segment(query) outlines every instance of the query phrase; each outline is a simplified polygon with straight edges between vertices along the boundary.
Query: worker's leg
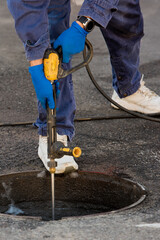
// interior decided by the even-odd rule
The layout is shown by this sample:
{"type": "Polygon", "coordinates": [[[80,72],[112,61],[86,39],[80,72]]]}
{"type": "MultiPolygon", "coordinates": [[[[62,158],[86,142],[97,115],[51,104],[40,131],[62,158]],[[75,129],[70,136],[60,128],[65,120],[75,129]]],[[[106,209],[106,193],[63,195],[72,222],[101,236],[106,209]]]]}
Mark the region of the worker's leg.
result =
{"type": "MultiPolygon", "coordinates": [[[[57,99],[57,132],[61,135],[67,135],[69,139],[73,139],[72,138],[74,134],[74,116],[76,107],[75,104],[75,100],[74,96],[72,79],[71,75],[70,75],[65,78],[59,80],[60,84],[60,93],[57,99]]],[[[58,36],[65,30],[69,27],[70,5],[70,1],[68,0],[51,0],[50,5],[48,9],[49,24],[50,40],[52,45],[53,43],[58,36]]],[[[41,104],[39,102],[38,105],[39,116],[36,122],[36,124],[39,128],[39,134],[43,136],[47,136],[46,119],[46,110],[42,108],[41,104]]],[[[70,63],[68,64],[63,64],[63,68],[66,69],[70,68],[70,63]]]]}
{"type": "MultiPolygon", "coordinates": [[[[122,106],[130,110],[142,113],[149,114],[160,114],[160,96],[159,96],[144,85],[143,77],[139,71],[139,63],[140,41],[143,36],[143,19],[139,3],[139,0],[120,0],[118,6],[118,11],[113,14],[113,16],[106,29],[102,29],[102,32],[109,49],[111,61],[113,72],[113,86],[115,90],[112,96],[112,99],[122,106]]],[[[116,106],[112,104],[113,107],[117,108],[116,106]]]]}
{"type": "Polygon", "coordinates": [[[143,35],[143,19],[139,4],[139,0],[120,0],[118,6],[118,10],[114,14],[106,29],[101,29],[105,40],[109,49],[112,67],[113,67],[113,86],[120,98],[122,98],[132,94],[136,92],[140,86],[141,73],[139,71],[139,61],[140,41],[143,35]]]}

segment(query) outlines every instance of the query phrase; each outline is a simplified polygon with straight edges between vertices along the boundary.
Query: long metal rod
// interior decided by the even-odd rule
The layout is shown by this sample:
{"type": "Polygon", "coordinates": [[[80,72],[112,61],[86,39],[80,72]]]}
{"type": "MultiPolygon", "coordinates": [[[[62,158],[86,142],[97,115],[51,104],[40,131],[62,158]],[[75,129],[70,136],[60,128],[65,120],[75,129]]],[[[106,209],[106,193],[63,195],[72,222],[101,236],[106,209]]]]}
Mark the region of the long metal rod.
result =
{"type": "Polygon", "coordinates": [[[51,176],[51,185],[52,199],[52,220],[55,220],[55,194],[54,179],[54,173],[52,173],[51,176]]]}
{"type": "MultiPolygon", "coordinates": [[[[52,126],[52,145],[55,141],[56,143],[57,138],[56,131],[56,89],[55,84],[52,84],[53,88],[53,96],[55,104],[55,108],[52,111],[52,116],[54,116],[54,121],[53,125],[55,126],[52,126]]],[[[55,188],[54,173],[52,173],[51,176],[51,184],[52,200],[52,220],[55,220],[55,188]]],[[[55,162],[55,159],[54,160],[55,162]]]]}
{"type": "Polygon", "coordinates": [[[54,143],[55,143],[57,139],[56,132],[56,90],[55,85],[56,84],[52,83],[53,91],[53,96],[55,104],[55,108],[54,109],[50,109],[48,105],[47,108],[47,131],[48,139],[47,137],[48,149],[48,157],[50,160],[49,164],[49,168],[51,176],[51,186],[52,210],[52,218],[54,221],[55,217],[55,185],[54,181],[55,165],[55,161],[52,147],[54,143]]]}

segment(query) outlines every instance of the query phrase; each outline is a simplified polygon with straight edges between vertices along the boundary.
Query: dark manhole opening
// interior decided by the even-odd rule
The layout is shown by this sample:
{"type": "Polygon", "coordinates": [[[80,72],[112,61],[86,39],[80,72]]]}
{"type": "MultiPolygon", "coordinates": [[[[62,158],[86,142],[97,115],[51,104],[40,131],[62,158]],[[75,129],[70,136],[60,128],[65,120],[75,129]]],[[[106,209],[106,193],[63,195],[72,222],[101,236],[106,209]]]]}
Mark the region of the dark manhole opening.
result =
{"type": "MultiPolygon", "coordinates": [[[[66,217],[87,215],[104,213],[114,211],[127,209],[137,205],[145,199],[146,193],[144,188],[139,184],[130,180],[120,178],[106,175],[105,174],[89,172],[79,172],[74,178],[69,175],[63,176],[55,176],[55,219],[61,219],[66,217]]],[[[19,214],[25,216],[39,217],[43,220],[52,220],[51,193],[51,183],[50,174],[42,174],[38,171],[33,171],[31,172],[24,172],[5,175],[0,175],[0,213],[10,213],[12,208],[16,208],[20,211],[19,214]]]]}

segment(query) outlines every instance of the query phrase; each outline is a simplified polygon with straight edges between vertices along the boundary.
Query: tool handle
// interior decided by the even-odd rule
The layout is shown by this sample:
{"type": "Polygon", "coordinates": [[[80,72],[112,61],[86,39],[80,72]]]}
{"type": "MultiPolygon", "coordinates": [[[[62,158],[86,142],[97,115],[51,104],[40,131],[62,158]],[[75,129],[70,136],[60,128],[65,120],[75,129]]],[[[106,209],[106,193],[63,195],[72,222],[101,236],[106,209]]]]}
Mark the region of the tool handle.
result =
{"type": "Polygon", "coordinates": [[[67,155],[72,156],[77,158],[80,157],[82,152],[80,148],[79,147],[75,147],[72,149],[68,147],[65,146],[62,142],[58,141],[57,141],[53,143],[51,149],[51,153],[50,157],[53,159],[61,158],[65,155],[67,155]]]}
{"type": "Polygon", "coordinates": [[[81,152],[81,148],[77,147],[75,147],[72,149],[71,149],[67,147],[62,147],[64,148],[61,148],[58,150],[60,154],[64,155],[62,156],[66,155],[69,155],[77,158],[81,156],[82,150],[81,152]]]}
{"type": "Polygon", "coordinates": [[[93,55],[93,48],[91,44],[88,39],[87,38],[85,42],[85,46],[86,46],[88,50],[88,54],[85,56],[84,61],[76,66],[75,66],[68,70],[64,70],[61,68],[61,64],[59,65],[59,69],[57,79],[63,78],[76,71],[85,66],[89,64],[89,63],[92,59],[93,55]]]}

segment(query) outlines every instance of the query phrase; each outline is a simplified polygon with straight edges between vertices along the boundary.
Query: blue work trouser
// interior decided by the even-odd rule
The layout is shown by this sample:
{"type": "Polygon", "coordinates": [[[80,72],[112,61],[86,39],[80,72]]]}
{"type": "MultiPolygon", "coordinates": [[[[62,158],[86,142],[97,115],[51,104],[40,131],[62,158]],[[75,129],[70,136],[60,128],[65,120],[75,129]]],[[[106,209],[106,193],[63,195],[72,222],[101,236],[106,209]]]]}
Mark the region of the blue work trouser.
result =
{"type": "MultiPolygon", "coordinates": [[[[140,84],[141,75],[139,71],[139,57],[140,41],[143,35],[143,20],[139,4],[139,0],[120,0],[118,6],[118,10],[114,14],[106,29],[102,28],[101,30],[107,45],[110,53],[111,61],[113,72],[113,86],[116,91],[120,97],[124,97],[133,94],[139,88],[140,84]]],[[[72,80],[70,75],[64,79],[60,80],[60,94],[57,100],[57,132],[61,135],[66,134],[71,140],[74,134],[74,125],[75,103],[72,80]]],[[[50,5],[48,10],[49,24],[50,35],[51,43],[58,37],[60,33],[67,29],[69,25],[70,5],[70,0],[51,0],[50,5]]],[[[46,111],[41,106],[39,102],[38,104],[39,116],[37,120],[36,124],[39,128],[39,134],[43,136],[47,134],[46,125],[46,111]]],[[[70,64],[65,64],[64,67],[68,68],[70,64]]]]}
{"type": "Polygon", "coordinates": [[[139,71],[139,59],[140,45],[140,41],[144,34],[143,31],[143,19],[142,14],[140,9],[139,0],[120,0],[118,6],[118,11],[114,13],[112,18],[109,23],[106,29],[101,29],[102,35],[103,33],[104,38],[109,50],[113,73],[113,87],[121,98],[128,96],[132,94],[137,91],[140,86],[141,75],[139,71]]]}

